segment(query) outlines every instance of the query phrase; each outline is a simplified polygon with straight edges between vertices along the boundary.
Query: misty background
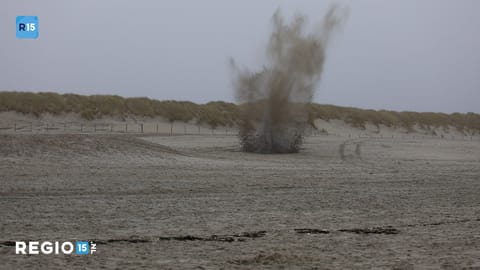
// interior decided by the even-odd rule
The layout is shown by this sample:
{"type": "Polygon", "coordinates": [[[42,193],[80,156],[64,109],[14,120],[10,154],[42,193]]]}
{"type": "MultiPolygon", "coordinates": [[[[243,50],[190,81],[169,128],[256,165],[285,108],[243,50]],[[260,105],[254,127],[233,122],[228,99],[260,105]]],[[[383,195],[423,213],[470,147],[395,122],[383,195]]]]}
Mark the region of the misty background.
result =
{"type": "MultiPolygon", "coordinates": [[[[228,63],[230,57],[252,69],[258,69],[264,61],[264,50],[271,28],[271,17],[277,9],[289,20],[297,13],[305,14],[313,22],[318,22],[333,1],[282,1],[274,0],[252,1],[229,1],[215,0],[193,1],[157,1],[153,0],[131,1],[110,0],[44,1],[7,0],[0,3],[0,91],[48,91],[83,94],[114,94],[127,97],[142,96],[163,100],[169,99],[186,100],[202,103],[215,100],[235,101],[228,63]],[[20,40],[15,38],[15,18],[20,15],[39,16],[39,40],[20,40]]],[[[393,1],[371,0],[334,2],[349,8],[349,15],[341,31],[336,34],[327,50],[323,75],[313,101],[318,103],[374,109],[450,112],[480,112],[480,15],[480,0],[399,0],[393,1]]]]}

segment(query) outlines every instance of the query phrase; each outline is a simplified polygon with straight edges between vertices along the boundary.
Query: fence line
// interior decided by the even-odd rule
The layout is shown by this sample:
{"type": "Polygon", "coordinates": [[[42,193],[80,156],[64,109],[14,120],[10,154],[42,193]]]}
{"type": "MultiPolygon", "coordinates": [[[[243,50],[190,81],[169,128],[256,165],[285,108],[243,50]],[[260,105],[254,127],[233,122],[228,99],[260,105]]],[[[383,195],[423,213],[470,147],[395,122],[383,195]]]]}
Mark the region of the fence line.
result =
{"type": "MultiPolygon", "coordinates": [[[[71,122],[41,122],[15,121],[8,124],[0,123],[0,133],[46,133],[117,133],[178,135],[238,135],[238,129],[234,127],[224,127],[212,128],[200,125],[179,123],[167,124],[167,125],[154,122],[140,123],[93,123],[71,122]],[[163,126],[163,129],[159,128],[163,126]]],[[[446,135],[407,134],[379,134],[357,133],[341,134],[329,133],[325,130],[312,130],[306,134],[312,136],[327,136],[357,138],[394,139],[438,139],[468,141],[480,140],[477,136],[467,135],[462,136],[454,135],[446,135]]]]}
{"type": "Polygon", "coordinates": [[[222,127],[212,128],[200,125],[177,123],[167,125],[153,122],[143,123],[92,123],[70,122],[39,122],[17,121],[6,124],[7,123],[0,123],[0,133],[129,133],[148,134],[193,135],[197,134],[232,135],[238,135],[238,130],[233,127],[222,127]]]}

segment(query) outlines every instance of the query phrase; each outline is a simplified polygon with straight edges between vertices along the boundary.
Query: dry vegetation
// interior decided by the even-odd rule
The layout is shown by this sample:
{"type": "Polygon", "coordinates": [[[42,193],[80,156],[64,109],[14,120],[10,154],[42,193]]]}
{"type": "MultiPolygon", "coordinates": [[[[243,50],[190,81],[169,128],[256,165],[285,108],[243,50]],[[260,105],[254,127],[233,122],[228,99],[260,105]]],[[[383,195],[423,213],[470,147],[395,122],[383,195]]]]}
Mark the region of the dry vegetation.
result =
{"type": "MultiPolygon", "coordinates": [[[[220,101],[198,104],[186,101],[161,101],[142,97],[134,98],[125,98],[114,95],[97,95],[87,96],[72,94],[60,94],[48,92],[39,93],[21,92],[0,92],[0,111],[12,111],[39,116],[43,113],[58,115],[65,113],[76,113],[88,120],[98,119],[107,116],[124,118],[130,115],[148,117],[162,116],[171,122],[176,121],[188,122],[194,120],[198,123],[208,125],[213,128],[217,126],[233,126],[238,124],[241,118],[239,105],[220,101]]],[[[416,125],[427,130],[433,128],[442,128],[454,127],[459,131],[465,134],[480,134],[480,114],[470,113],[465,114],[457,113],[450,114],[425,112],[400,112],[381,110],[379,111],[329,105],[311,104],[309,108],[310,119],[322,119],[327,121],[336,119],[344,121],[358,128],[364,128],[367,123],[392,127],[404,128],[410,130],[416,125]]]]}

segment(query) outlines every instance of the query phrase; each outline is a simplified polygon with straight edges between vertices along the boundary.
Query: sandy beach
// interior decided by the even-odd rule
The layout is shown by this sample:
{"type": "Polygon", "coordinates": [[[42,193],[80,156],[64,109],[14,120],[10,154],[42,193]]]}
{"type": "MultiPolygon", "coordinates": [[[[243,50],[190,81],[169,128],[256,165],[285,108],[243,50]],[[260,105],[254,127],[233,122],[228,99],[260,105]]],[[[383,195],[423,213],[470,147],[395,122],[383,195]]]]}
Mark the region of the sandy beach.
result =
{"type": "Polygon", "coordinates": [[[308,136],[300,154],[264,155],[240,152],[237,136],[214,135],[164,136],[133,134],[3,134],[0,141],[0,202],[0,255],[3,269],[35,268],[206,269],[480,269],[480,141],[401,137],[350,136],[308,136]],[[12,242],[21,240],[59,241],[88,240],[98,242],[97,253],[88,256],[72,255],[16,255],[12,242]]]}

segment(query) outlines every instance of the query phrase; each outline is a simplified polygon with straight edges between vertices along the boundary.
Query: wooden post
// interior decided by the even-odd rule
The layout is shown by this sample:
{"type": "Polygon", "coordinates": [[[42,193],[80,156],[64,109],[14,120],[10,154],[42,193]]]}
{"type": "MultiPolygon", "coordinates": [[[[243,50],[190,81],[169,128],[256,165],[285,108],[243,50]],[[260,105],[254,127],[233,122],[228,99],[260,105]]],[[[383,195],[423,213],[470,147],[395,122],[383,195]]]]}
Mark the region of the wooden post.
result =
{"type": "Polygon", "coordinates": [[[96,125],[95,123],[94,125],[94,132],[96,133],[97,130],[96,125]]]}
{"type": "Polygon", "coordinates": [[[126,123],[125,126],[125,133],[129,132],[128,131],[128,123],[126,123]]]}
{"type": "Polygon", "coordinates": [[[145,132],[144,131],[143,127],[143,123],[140,123],[141,133],[145,132]]]}
{"type": "Polygon", "coordinates": [[[156,132],[158,135],[158,131],[159,127],[157,122],[156,127],[156,132]]]}
{"type": "Polygon", "coordinates": [[[16,127],[16,122],[14,122],[14,132],[16,133],[17,128],[16,127]]]}
{"type": "Polygon", "coordinates": [[[80,124],[81,128],[81,132],[83,132],[83,123],[80,124]]]}
{"type": "Polygon", "coordinates": [[[187,133],[186,128],[186,124],[184,124],[184,135],[188,134],[187,133]]]}

